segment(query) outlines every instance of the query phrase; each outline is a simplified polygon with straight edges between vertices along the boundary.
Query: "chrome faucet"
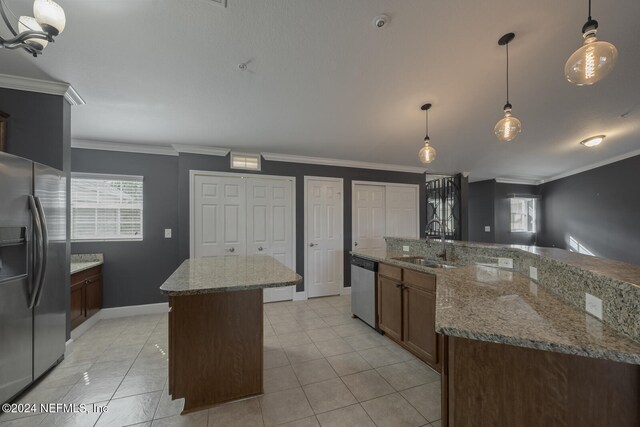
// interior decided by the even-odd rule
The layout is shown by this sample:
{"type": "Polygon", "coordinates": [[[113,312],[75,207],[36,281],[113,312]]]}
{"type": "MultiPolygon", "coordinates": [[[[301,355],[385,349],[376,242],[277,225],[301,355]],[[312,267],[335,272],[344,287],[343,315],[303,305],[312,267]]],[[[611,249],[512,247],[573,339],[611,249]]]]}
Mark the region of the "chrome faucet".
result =
{"type": "Polygon", "coordinates": [[[431,242],[428,233],[430,227],[433,223],[437,223],[440,227],[441,235],[441,243],[442,247],[441,252],[436,255],[446,261],[446,248],[445,244],[446,234],[446,227],[440,220],[436,219],[431,219],[427,224],[425,228],[426,242],[427,243],[431,242]]]}

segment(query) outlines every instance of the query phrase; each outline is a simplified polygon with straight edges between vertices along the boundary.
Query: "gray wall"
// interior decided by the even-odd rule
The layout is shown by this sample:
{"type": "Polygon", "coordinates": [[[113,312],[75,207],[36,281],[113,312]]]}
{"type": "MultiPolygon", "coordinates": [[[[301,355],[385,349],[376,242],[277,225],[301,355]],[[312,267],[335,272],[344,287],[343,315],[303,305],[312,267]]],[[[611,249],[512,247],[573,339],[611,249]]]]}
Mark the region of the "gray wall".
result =
{"type": "Polygon", "coordinates": [[[640,190],[636,186],[640,181],[640,156],[634,157],[541,185],[540,190],[543,198],[542,213],[544,220],[543,229],[538,242],[541,246],[549,246],[568,249],[570,236],[582,244],[596,255],[640,265],[640,190]]]}
{"type": "Polygon", "coordinates": [[[62,96],[0,88],[0,110],[10,115],[8,120],[7,143],[7,152],[22,157],[53,167],[59,170],[64,170],[65,162],[65,147],[70,147],[70,138],[65,126],[70,126],[69,105],[62,96]]]}
{"type": "MultiPolygon", "coordinates": [[[[112,307],[145,304],[166,301],[157,289],[184,259],[189,258],[189,170],[200,170],[226,172],[240,172],[229,168],[229,157],[188,154],[181,153],[179,157],[76,149],[72,149],[72,171],[77,172],[144,175],[144,240],[140,242],[102,242],[72,243],[72,253],[104,253],[104,307],[112,307]],[[164,239],[164,228],[173,228],[173,239],[164,239]]],[[[358,180],[421,184],[420,203],[421,230],[424,229],[424,174],[418,174],[277,162],[263,160],[260,174],[296,177],[296,270],[303,276],[304,270],[304,175],[339,177],[344,179],[345,284],[350,284],[349,251],[351,247],[351,180],[358,180]]],[[[248,174],[256,172],[241,171],[248,174]]],[[[298,290],[304,289],[302,284],[298,290]]]]}
{"type": "MultiPolygon", "coordinates": [[[[0,110],[10,115],[7,128],[7,152],[63,171],[68,178],[70,171],[70,131],[71,107],[62,96],[0,88],[0,110]]],[[[66,310],[69,314],[70,295],[69,274],[64,275],[68,281],[64,284],[65,300],[67,305],[66,310]]],[[[70,319],[67,313],[67,340],[70,336],[70,319]]],[[[67,241],[67,261],[69,256],[70,246],[67,241]]],[[[67,273],[70,263],[66,261],[65,266],[67,273]]],[[[69,222],[67,217],[67,233],[69,230],[69,222]]]]}
{"type": "Polygon", "coordinates": [[[538,187],[529,185],[497,183],[494,179],[469,184],[469,240],[480,242],[531,245],[536,244],[536,234],[530,233],[511,233],[510,228],[510,195],[514,194],[531,195],[536,195],[539,191],[538,187]],[[491,226],[491,232],[485,232],[485,226],[491,226]]]}
{"type": "Polygon", "coordinates": [[[469,241],[495,243],[495,222],[494,211],[495,205],[494,201],[495,195],[495,181],[491,180],[474,182],[469,184],[468,212],[469,220],[469,241]],[[485,232],[485,226],[490,226],[490,232],[485,232]]]}
{"type": "MultiPolygon", "coordinates": [[[[263,160],[260,174],[284,176],[292,176],[296,178],[296,270],[300,275],[304,275],[304,176],[319,176],[344,178],[344,280],[346,285],[350,285],[350,265],[349,252],[352,246],[352,238],[351,225],[352,220],[351,193],[352,181],[356,180],[416,184],[420,184],[420,230],[424,230],[426,224],[425,203],[425,174],[420,174],[340,167],[268,161],[263,160]]],[[[229,156],[224,157],[193,154],[180,154],[179,160],[179,249],[180,261],[189,258],[189,170],[200,170],[226,172],[239,172],[229,168],[229,156]]],[[[300,284],[297,290],[304,291],[304,284],[300,284]]]]}
{"type": "Polygon", "coordinates": [[[179,265],[178,246],[178,157],[157,155],[78,149],[72,149],[72,171],[79,172],[135,175],[144,175],[143,188],[144,205],[143,220],[143,241],[105,242],[71,242],[72,253],[103,253],[105,258],[103,269],[103,289],[104,307],[113,307],[165,302],[166,298],[161,295],[158,288],[164,281],[179,265]],[[164,228],[170,228],[174,231],[171,239],[164,239],[164,228]]]}

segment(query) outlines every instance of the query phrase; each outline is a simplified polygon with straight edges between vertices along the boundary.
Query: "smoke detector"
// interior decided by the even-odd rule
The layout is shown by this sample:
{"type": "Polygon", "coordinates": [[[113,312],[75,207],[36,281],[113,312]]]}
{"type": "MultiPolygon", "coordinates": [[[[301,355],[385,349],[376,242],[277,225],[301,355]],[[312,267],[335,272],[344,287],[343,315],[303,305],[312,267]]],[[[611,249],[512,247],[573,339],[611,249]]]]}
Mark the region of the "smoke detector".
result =
{"type": "Polygon", "coordinates": [[[386,27],[389,22],[389,17],[384,14],[376,16],[373,20],[373,24],[375,27],[380,29],[386,27]]]}

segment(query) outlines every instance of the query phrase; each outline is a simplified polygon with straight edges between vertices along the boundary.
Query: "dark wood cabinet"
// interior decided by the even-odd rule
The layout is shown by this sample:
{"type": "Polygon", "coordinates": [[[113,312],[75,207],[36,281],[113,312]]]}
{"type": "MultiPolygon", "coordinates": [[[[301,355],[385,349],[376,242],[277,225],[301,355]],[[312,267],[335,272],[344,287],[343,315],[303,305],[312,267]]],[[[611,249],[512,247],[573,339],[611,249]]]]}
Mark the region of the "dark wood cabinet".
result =
{"type": "Polygon", "coordinates": [[[402,340],[402,283],[388,278],[384,276],[380,275],[378,279],[378,321],[379,329],[389,336],[399,341],[402,340]]]}
{"type": "Polygon", "coordinates": [[[73,329],[81,324],[89,318],[97,313],[102,307],[102,269],[100,265],[92,268],[75,273],[71,275],[71,299],[70,303],[71,321],[71,329],[73,329]]]}
{"type": "Polygon", "coordinates": [[[435,331],[436,275],[401,268],[380,263],[378,279],[378,316],[379,328],[390,337],[429,365],[439,370],[439,336],[435,331]]]}
{"type": "Polygon", "coordinates": [[[405,285],[404,289],[403,318],[404,329],[403,340],[404,344],[414,353],[418,355],[421,359],[433,366],[437,365],[438,361],[437,352],[437,336],[435,332],[435,293],[420,288],[412,285],[405,285]]]}

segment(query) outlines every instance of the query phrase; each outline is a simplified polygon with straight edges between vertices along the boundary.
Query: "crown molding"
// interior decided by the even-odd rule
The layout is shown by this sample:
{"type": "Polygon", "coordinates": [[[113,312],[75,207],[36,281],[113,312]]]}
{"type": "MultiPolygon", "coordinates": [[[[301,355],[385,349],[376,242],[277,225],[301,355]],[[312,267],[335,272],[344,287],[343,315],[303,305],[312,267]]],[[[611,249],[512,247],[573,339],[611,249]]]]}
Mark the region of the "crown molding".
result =
{"type": "Polygon", "coordinates": [[[544,181],[540,179],[518,178],[494,178],[497,183],[509,184],[532,185],[539,185],[544,182],[544,181]]]}
{"type": "Polygon", "coordinates": [[[150,154],[174,156],[178,156],[178,152],[174,150],[171,146],[167,146],[147,144],[139,144],[89,140],[84,140],[72,139],[70,147],[75,148],[97,150],[111,151],[135,153],[150,154]]]}
{"type": "Polygon", "coordinates": [[[199,154],[219,156],[226,156],[231,150],[225,148],[213,147],[196,145],[176,144],[171,145],[177,153],[184,153],[199,154]]]}
{"type": "Polygon", "coordinates": [[[293,163],[314,164],[331,166],[357,168],[391,171],[415,173],[425,174],[426,170],[425,168],[407,166],[390,164],[376,163],[327,158],[280,154],[274,153],[262,153],[263,159],[270,161],[289,162],[293,163]]]}
{"type": "Polygon", "coordinates": [[[32,92],[55,95],[62,96],[71,105],[84,105],[85,102],[75,89],[69,83],[57,81],[52,81],[16,76],[4,74],[0,74],[0,87],[10,89],[32,92]]]}
{"type": "Polygon", "coordinates": [[[605,160],[594,163],[589,165],[574,169],[558,175],[552,176],[541,181],[541,183],[545,183],[553,181],[577,174],[593,169],[613,163],[633,157],[640,155],[640,149],[638,149],[621,155],[615,156],[605,160]]]}

